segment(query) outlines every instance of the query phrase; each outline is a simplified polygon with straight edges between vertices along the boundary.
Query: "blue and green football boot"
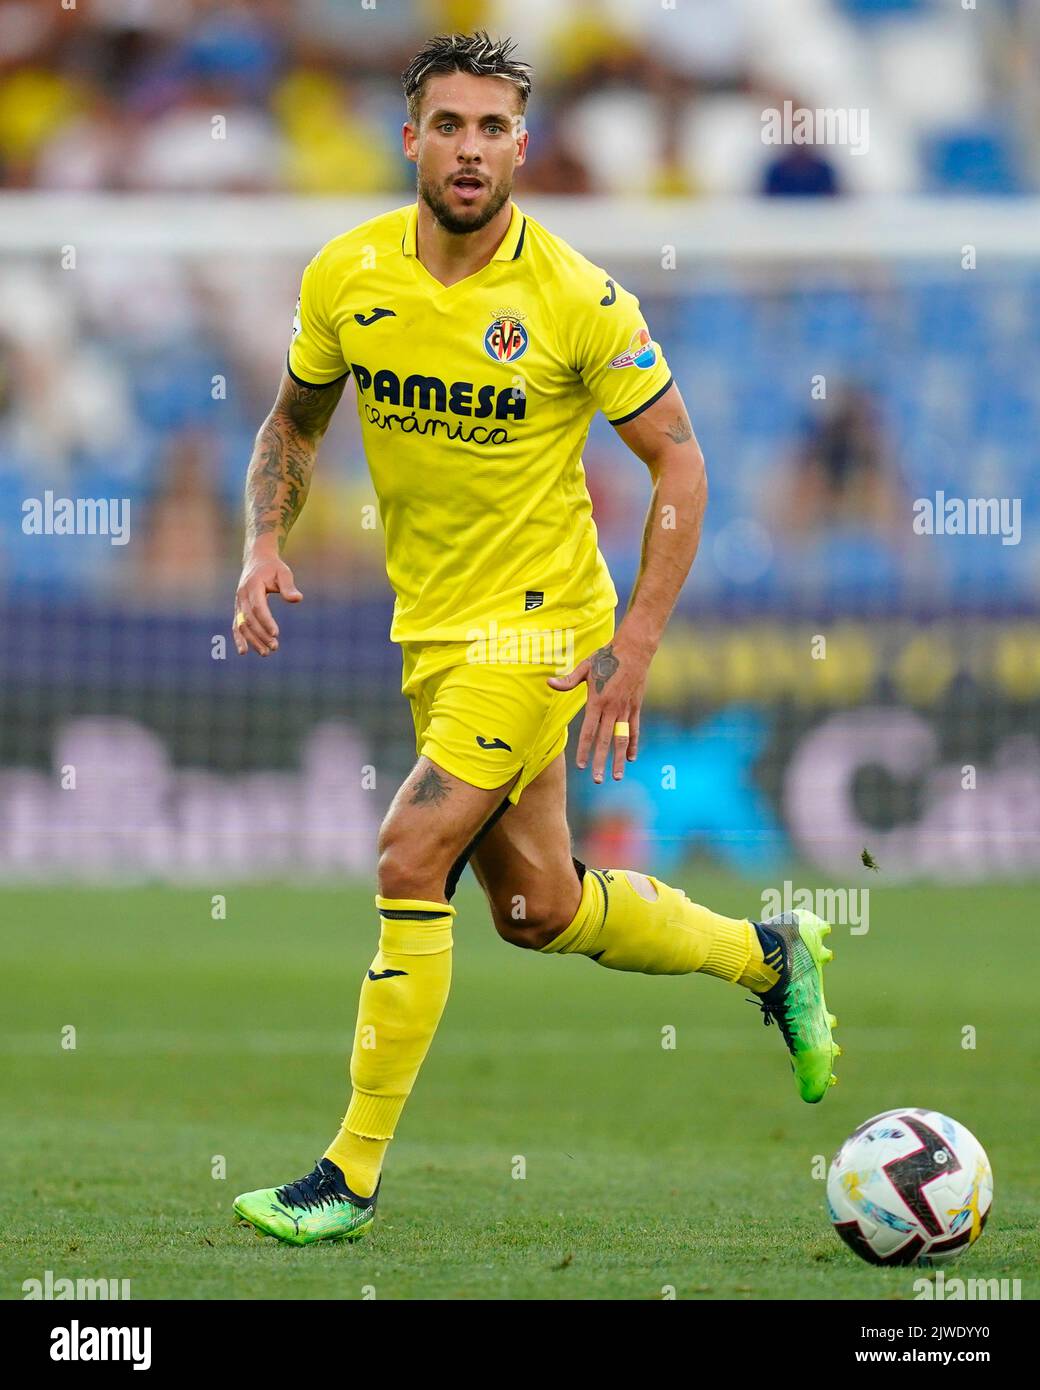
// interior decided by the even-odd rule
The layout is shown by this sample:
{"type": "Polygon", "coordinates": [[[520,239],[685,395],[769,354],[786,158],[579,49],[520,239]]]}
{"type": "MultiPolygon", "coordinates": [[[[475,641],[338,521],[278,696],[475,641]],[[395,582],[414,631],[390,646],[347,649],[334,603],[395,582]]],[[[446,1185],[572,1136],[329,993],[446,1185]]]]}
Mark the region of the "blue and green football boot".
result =
{"type": "Polygon", "coordinates": [[[767,964],[780,972],[777,984],[754,999],[763,1011],[765,1025],[778,1024],[790,1054],[791,1064],[801,1098],[808,1103],[819,1103],[837,1079],[832,1070],[835,1058],[841,1055],[841,1048],[833,1041],[832,1032],[838,1019],[828,1012],[823,990],[823,967],[834,955],[822,942],[831,931],[831,925],[809,911],[797,910],[757,923],[767,964]]]}
{"type": "Polygon", "coordinates": [[[234,1201],[234,1211],[240,1223],[251,1225],[258,1234],[273,1236],[288,1243],[303,1245],[322,1240],[357,1240],[368,1232],[373,1223],[379,1187],[371,1197],[363,1198],[352,1192],[347,1185],[342,1170],[328,1158],[321,1158],[311,1173],[295,1182],[273,1189],[263,1189],[241,1195],[234,1201]]]}

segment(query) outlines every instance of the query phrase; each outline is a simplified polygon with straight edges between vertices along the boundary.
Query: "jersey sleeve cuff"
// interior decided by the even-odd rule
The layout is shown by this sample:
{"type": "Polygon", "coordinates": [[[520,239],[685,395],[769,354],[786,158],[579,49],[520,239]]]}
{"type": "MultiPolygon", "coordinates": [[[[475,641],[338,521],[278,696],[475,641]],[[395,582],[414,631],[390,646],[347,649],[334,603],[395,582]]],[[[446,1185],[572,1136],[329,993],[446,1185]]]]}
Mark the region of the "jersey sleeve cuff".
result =
{"type": "Polygon", "coordinates": [[[629,422],[638,416],[655,403],[668,391],[673,384],[674,378],[670,375],[665,384],[643,403],[635,409],[621,417],[609,420],[610,425],[617,427],[629,422]]]}
{"type": "Polygon", "coordinates": [[[350,368],[337,377],[327,382],[319,383],[313,383],[301,377],[293,370],[288,353],[286,359],[286,369],[289,375],[298,385],[310,389],[323,389],[338,383],[350,375],[350,368]]]}

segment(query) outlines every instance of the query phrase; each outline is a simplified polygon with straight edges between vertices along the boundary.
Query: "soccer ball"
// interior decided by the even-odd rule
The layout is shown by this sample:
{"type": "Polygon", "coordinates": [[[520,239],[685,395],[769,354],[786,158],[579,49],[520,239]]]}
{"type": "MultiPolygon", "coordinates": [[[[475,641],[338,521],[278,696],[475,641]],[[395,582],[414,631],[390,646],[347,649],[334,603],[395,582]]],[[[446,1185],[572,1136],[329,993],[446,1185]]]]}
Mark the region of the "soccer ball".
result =
{"type": "Polygon", "coordinates": [[[838,1234],[854,1252],[871,1264],[928,1266],[946,1263],[960,1256],[981,1234],[992,1203],[993,1177],[986,1153],[972,1133],[959,1123],[933,1110],[908,1108],[886,1111],[865,1122],[844,1142],[831,1163],[827,1183],[828,1212],[838,1234]]]}

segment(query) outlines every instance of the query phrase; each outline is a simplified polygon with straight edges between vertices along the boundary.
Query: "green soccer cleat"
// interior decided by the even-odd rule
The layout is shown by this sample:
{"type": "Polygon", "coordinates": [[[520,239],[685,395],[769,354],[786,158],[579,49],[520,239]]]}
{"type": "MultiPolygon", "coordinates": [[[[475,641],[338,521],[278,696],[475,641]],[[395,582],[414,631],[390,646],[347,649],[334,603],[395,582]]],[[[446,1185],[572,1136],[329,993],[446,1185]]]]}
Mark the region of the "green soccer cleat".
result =
{"type": "Polygon", "coordinates": [[[766,1026],[774,1022],[779,1026],[791,1056],[791,1064],[801,1097],[807,1103],[819,1103],[837,1079],[832,1070],[834,1059],[842,1053],[831,1034],[838,1020],[827,1011],[823,987],[823,966],[833,958],[833,952],[823,945],[823,938],[831,932],[831,925],[809,911],[794,911],[767,920],[759,925],[777,941],[778,947],[766,951],[766,961],[780,969],[780,978],[776,985],[753,1000],[761,1006],[766,1026]]]}
{"type": "Polygon", "coordinates": [[[240,1223],[252,1226],[257,1234],[272,1236],[291,1244],[302,1245],[322,1240],[340,1240],[355,1241],[367,1233],[373,1223],[379,1187],[371,1197],[363,1198],[350,1191],[340,1168],[329,1159],[322,1158],[311,1173],[295,1182],[275,1189],[263,1189],[241,1195],[234,1201],[234,1210],[240,1223]]]}

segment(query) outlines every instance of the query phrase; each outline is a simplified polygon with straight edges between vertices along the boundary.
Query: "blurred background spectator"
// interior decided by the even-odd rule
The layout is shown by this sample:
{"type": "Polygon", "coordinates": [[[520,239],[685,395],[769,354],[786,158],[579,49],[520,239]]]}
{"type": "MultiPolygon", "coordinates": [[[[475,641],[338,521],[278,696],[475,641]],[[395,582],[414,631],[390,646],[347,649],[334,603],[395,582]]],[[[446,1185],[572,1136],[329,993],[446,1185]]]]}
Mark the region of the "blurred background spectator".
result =
{"type": "Polygon", "coordinates": [[[847,387],[823,407],[823,417],[809,421],[804,442],[795,459],[792,475],[785,482],[780,515],[782,528],[794,534],[859,526],[885,536],[906,535],[901,525],[908,504],[891,473],[875,405],[866,392],[847,387]]]}
{"type": "Polygon", "coordinates": [[[400,152],[401,98],[396,76],[422,37],[434,30],[482,25],[514,35],[538,76],[530,124],[539,138],[520,187],[553,193],[650,190],[755,192],[943,190],[986,193],[1037,190],[1037,123],[1040,113],[1040,24],[1034,4],[998,0],[967,13],[958,0],[709,0],[667,7],[650,0],[420,0],[414,4],[345,5],[336,0],[303,0],[291,6],[264,0],[100,0],[68,10],[50,0],[6,0],[0,7],[0,186],[11,188],[230,190],[271,188],[322,193],[406,190],[413,177],[400,152]],[[793,89],[811,109],[853,105],[873,113],[871,162],[838,152],[839,170],[803,148],[773,162],[761,139],[762,110],[793,89]]]}
{"type": "Polygon", "coordinates": [[[782,149],[768,165],[765,172],[763,192],[770,196],[834,196],[840,191],[836,173],[830,160],[810,144],[782,149]]]}

